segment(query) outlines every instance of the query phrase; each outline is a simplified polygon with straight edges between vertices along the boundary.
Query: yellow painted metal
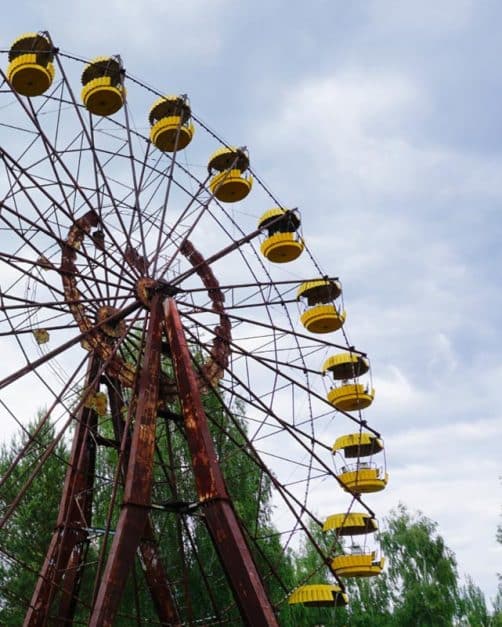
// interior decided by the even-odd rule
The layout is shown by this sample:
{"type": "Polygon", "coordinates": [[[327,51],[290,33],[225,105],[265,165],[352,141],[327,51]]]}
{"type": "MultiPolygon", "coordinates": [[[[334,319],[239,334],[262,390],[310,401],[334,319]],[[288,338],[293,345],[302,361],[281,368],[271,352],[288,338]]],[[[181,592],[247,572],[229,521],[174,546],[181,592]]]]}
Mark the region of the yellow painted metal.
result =
{"type": "Polygon", "coordinates": [[[103,416],[107,414],[108,408],[108,399],[106,394],[102,392],[97,392],[93,395],[88,396],[84,403],[84,406],[95,411],[99,416],[103,416]]]}
{"type": "Polygon", "coordinates": [[[246,175],[242,175],[241,170],[236,169],[225,170],[213,176],[209,183],[210,188],[215,197],[220,201],[229,203],[239,201],[245,198],[249,193],[252,187],[253,181],[252,176],[246,175]]]}
{"type": "Polygon", "coordinates": [[[341,536],[366,534],[374,532],[378,529],[377,521],[367,513],[354,513],[342,513],[329,516],[323,524],[323,532],[334,530],[341,536]]]}
{"type": "Polygon", "coordinates": [[[154,124],[150,131],[150,139],[155,146],[163,152],[173,152],[175,149],[179,151],[185,148],[192,140],[194,133],[194,127],[192,123],[184,124],[180,115],[173,115],[161,119],[154,124]]]}
{"type": "Polygon", "coordinates": [[[286,212],[285,210],[279,207],[277,207],[272,209],[268,210],[259,218],[258,225],[259,228],[267,224],[269,221],[285,214],[286,212]]]}
{"type": "Polygon", "coordinates": [[[293,232],[287,233],[276,233],[263,241],[260,248],[263,255],[271,262],[280,263],[291,262],[300,256],[304,249],[304,244],[302,239],[297,240],[293,232]]]}
{"type": "Polygon", "coordinates": [[[345,380],[358,377],[369,371],[369,362],[367,358],[359,354],[344,352],[329,357],[323,364],[322,369],[323,373],[330,372],[335,380],[345,380]]]}
{"type": "Polygon", "coordinates": [[[38,64],[45,66],[53,60],[54,52],[52,44],[47,36],[43,33],[29,32],[22,35],[15,39],[10,48],[8,57],[9,61],[13,61],[16,57],[32,53],[36,54],[38,64]]]}
{"type": "Polygon", "coordinates": [[[356,470],[349,470],[337,475],[338,479],[343,483],[345,490],[353,493],[362,494],[378,492],[384,490],[388,482],[388,474],[377,468],[359,468],[356,470]]]}
{"type": "Polygon", "coordinates": [[[31,53],[15,57],[9,64],[7,70],[7,77],[14,90],[21,95],[32,97],[41,95],[50,87],[55,75],[54,67],[52,63],[45,65],[40,64],[37,60],[37,54],[31,53]]]}
{"type": "Polygon", "coordinates": [[[375,552],[363,554],[349,554],[336,556],[331,563],[331,567],[334,573],[341,577],[369,577],[378,575],[382,572],[385,561],[384,557],[377,559],[375,552]]]}
{"type": "Polygon", "coordinates": [[[338,409],[344,411],[355,411],[369,407],[373,401],[374,397],[374,390],[365,388],[362,384],[348,384],[335,388],[333,388],[328,392],[327,397],[328,401],[338,409]]]}
{"type": "Polygon", "coordinates": [[[235,147],[222,147],[214,152],[211,156],[208,163],[208,169],[211,173],[214,170],[221,172],[231,169],[238,169],[241,173],[246,171],[249,166],[249,158],[245,150],[235,147]]]}
{"type": "Polygon", "coordinates": [[[367,432],[362,432],[343,435],[337,438],[334,443],[332,449],[333,453],[343,450],[346,458],[365,457],[381,452],[384,447],[383,441],[375,435],[367,432]]]}
{"type": "Polygon", "coordinates": [[[339,312],[333,304],[326,304],[312,307],[308,309],[301,315],[300,319],[304,327],[309,331],[313,333],[326,333],[336,331],[342,327],[346,318],[346,311],[339,312]]]}
{"type": "Polygon", "coordinates": [[[46,343],[50,340],[50,336],[49,332],[45,329],[35,329],[34,331],[33,329],[33,334],[37,343],[37,344],[41,345],[46,343]]]}
{"type": "Polygon", "coordinates": [[[297,299],[306,298],[309,306],[320,304],[325,304],[335,300],[341,295],[341,284],[336,280],[328,280],[320,279],[318,280],[305,282],[300,285],[297,291],[297,299]]]}
{"type": "Polygon", "coordinates": [[[80,95],[87,109],[93,114],[105,117],[114,114],[123,106],[125,91],[123,87],[119,84],[116,86],[112,85],[112,78],[109,76],[101,76],[103,77],[93,79],[85,84],[80,95]]]}
{"type": "Polygon", "coordinates": [[[98,78],[109,77],[110,79],[110,85],[116,87],[121,84],[121,76],[122,70],[120,62],[116,57],[104,56],[99,56],[92,59],[82,72],[81,81],[84,86],[98,78]]]}
{"type": "Polygon", "coordinates": [[[308,607],[317,607],[344,606],[348,604],[348,596],[337,584],[308,584],[300,587],[293,591],[288,600],[288,604],[302,604],[308,607]]]}
{"type": "Polygon", "coordinates": [[[178,116],[182,118],[182,124],[186,123],[190,120],[191,114],[191,109],[187,98],[183,96],[178,96],[171,95],[167,96],[164,96],[156,100],[151,107],[149,114],[149,121],[151,125],[153,125],[164,118],[174,116],[178,116]]]}

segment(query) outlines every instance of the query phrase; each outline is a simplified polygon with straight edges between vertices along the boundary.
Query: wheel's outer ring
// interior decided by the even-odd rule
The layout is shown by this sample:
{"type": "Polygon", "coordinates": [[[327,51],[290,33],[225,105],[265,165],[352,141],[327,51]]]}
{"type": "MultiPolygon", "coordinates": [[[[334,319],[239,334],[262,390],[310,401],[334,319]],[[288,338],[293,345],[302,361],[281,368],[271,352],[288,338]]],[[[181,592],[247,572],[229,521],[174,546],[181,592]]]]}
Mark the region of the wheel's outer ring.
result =
{"type": "MultiPolygon", "coordinates": [[[[114,351],[114,345],[117,340],[108,336],[87,315],[77,283],[78,273],[76,262],[77,252],[85,236],[89,236],[91,229],[96,227],[101,223],[96,212],[90,211],[75,222],[69,230],[67,238],[63,246],[61,271],[64,294],[69,308],[81,332],[86,334],[86,342],[89,350],[97,353],[103,362],[108,362],[106,369],[107,374],[118,378],[124,387],[133,388],[137,370],[131,364],[123,360],[121,356],[114,351]]],[[[185,240],[180,248],[180,252],[191,264],[207,290],[214,311],[219,317],[219,323],[214,330],[214,339],[207,359],[202,365],[197,377],[201,391],[218,384],[228,364],[231,340],[231,324],[224,308],[224,295],[214,274],[204,258],[189,241],[185,240]]],[[[162,401],[171,401],[178,395],[175,380],[164,373],[160,373],[160,397],[162,401]]]]}

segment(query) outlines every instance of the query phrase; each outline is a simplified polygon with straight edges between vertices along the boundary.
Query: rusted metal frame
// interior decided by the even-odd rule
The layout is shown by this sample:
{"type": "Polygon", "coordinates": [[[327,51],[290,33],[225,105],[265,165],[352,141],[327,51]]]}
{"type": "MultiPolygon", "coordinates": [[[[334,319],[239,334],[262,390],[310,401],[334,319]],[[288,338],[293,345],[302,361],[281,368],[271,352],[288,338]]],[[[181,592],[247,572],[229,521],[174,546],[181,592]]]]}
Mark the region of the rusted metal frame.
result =
{"type": "MultiPolygon", "coordinates": [[[[46,411],[44,415],[39,421],[36,428],[33,433],[29,433],[26,429],[22,428],[29,437],[29,438],[21,449],[12,460],[9,466],[0,478],[0,489],[10,477],[13,471],[19,462],[24,456],[29,448],[37,439],[42,430],[46,424],[53,410],[60,401],[62,397],[71,386],[77,374],[86,361],[87,357],[86,355],[79,364],[72,375],[63,387],[58,396],[47,384],[42,377],[39,377],[46,385],[49,390],[54,395],[55,399],[46,411]]],[[[1,401],[0,401],[5,408],[7,406],[1,401]]],[[[8,410],[11,414],[13,413],[9,410],[8,410]]]]}
{"type": "MultiPolygon", "coordinates": [[[[34,480],[43,465],[56,448],[64,433],[85,403],[87,395],[85,395],[78,403],[70,415],[45,451],[40,457],[34,469],[7,509],[0,521],[0,529],[4,527],[12,515],[34,480]]],[[[100,367],[100,371],[97,377],[100,377],[106,366],[106,365],[100,367]]],[[[47,412],[46,419],[50,416],[47,412]]]]}
{"type": "Polygon", "coordinates": [[[175,287],[191,276],[204,264],[209,265],[221,259],[232,252],[238,249],[255,238],[261,233],[261,229],[256,229],[256,230],[244,236],[238,240],[236,240],[231,244],[209,257],[199,264],[186,271],[174,279],[171,283],[175,287]]]}
{"type": "MultiPolygon", "coordinates": [[[[133,248],[132,242],[129,239],[128,234],[117,206],[106,176],[99,159],[96,148],[89,134],[87,127],[84,122],[79,104],[76,100],[75,96],[67,77],[63,65],[60,60],[58,55],[56,55],[56,61],[66,88],[72,102],[83,132],[87,140],[89,148],[102,178],[103,183],[107,191],[108,197],[113,206],[115,213],[127,242],[133,248]]],[[[121,249],[107,228],[107,234],[115,245],[117,252],[121,249]]],[[[129,265],[135,276],[137,274],[133,266],[130,263],[129,265]]],[[[73,181],[74,184],[78,187],[77,181],[73,181]]],[[[102,222],[104,230],[107,226],[102,222]]],[[[99,191],[96,188],[96,193],[99,191]]]]}
{"type": "MultiPolygon", "coordinates": [[[[46,198],[69,219],[73,226],[76,222],[75,215],[71,209],[67,209],[42,186],[37,181],[30,173],[27,169],[23,168],[11,155],[2,148],[0,156],[5,162],[6,158],[28,179],[37,190],[41,191],[46,198]]],[[[89,263],[94,263],[103,269],[108,268],[109,272],[119,278],[124,280],[132,285],[135,284],[133,280],[118,273],[105,264],[90,256],[84,251],[80,251],[81,256],[86,258],[89,263]]],[[[19,181],[18,183],[25,196],[32,207],[42,219],[43,217],[30,195],[25,192],[26,186],[19,181]]],[[[91,203],[84,196],[85,204],[92,208],[91,203]]],[[[60,245],[62,240],[53,234],[54,240],[55,238],[60,245]]]]}
{"type": "Polygon", "coordinates": [[[135,554],[145,530],[151,498],[158,395],[160,362],[162,339],[162,294],[155,294],[152,300],[143,361],[135,395],[137,399],[136,416],[131,442],[131,449],[124,491],[123,504],[105,569],[99,587],[89,624],[90,627],[110,627],[113,623],[127,578],[134,561],[135,554]]]}
{"type": "MultiPolygon", "coordinates": [[[[97,423],[97,415],[92,409],[81,406],[78,417],[69,462],[63,487],[55,529],[31,599],[30,608],[25,616],[24,627],[41,627],[47,623],[51,607],[68,565],[71,556],[76,546],[85,542],[88,534],[86,530],[91,525],[92,505],[96,450],[95,442],[92,436],[95,431],[97,423]]],[[[91,393],[99,389],[99,360],[93,355],[90,360],[86,380],[85,391],[91,393]]]]}
{"type": "Polygon", "coordinates": [[[137,301],[135,301],[119,312],[112,315],[96,324],[88,331],[79,334],[70,340],[62,344],[57,348],[53,350],[1,380],[0,381],[0,390],[28,373],[34,370],[44,363],[55,357],[69,348],[77,344],[92,332],[106,324],[115,322],[138,309],[140,305],[137,301]]]}
{"type": "MultiPolygon", "coordinates": [[[[341,487],[345,489],[344,485],[325,462],[317,456],[313,449],[308,448],[305,443],[301,438],[308,440],[312,444],[328,450],[332,449],[316,439],[311,435],[297,428],[278,416],[269,405],[265,404],[234,372],[230,372],[231,377],[237,382],[242,389],[246,389],[255,400],[254,402],[244,397],[235,391],[234,387],[229,387],[229,391],[242,400],[250,404],[264,413],[267,417],[270,416],[277,422],[281,430],[286,430],[307,453],[321,465],[330,475],[334,477],[341,487]]],[[[280,373],[281,376],[303,390],[307,392],[326,403],[326,399],[283,373],[280,373]]],[[[231,342],[233,349],[258,362],[275,372],[273,368],[266,363],[262,363],[260,359],[236,344],[231,342]]],[[[361,500],[359,496],[353,495],[368,512],[371,516],[375,516],[374,512],[361,500]]],[[[342,411],[341,413],[345,414],[355,422],[361,426],[360,421],[342,411]]],[[[365,424],[363,426],[374,433],[378,438],[378,433],[365,424]]],[[[206,325],[199,325],[203,328],[210,330],[206,325]]],[[[222,383],[221,385],[222,389],[226,389],[222,383]]],[[[213,393],[215,393],[213,385],[213,393]]]]}
{"type": "MultiPolygon", "coordinates": [[[[44,254],[38,248],[34,246],[32,242],[17,230],[16,226],[9,221],[4,214],[4,211],[11,213],[17,218],[22,219],[26,222],[31,223],[32,228],[42,231],[44,229],[39,228],[37,224],[30,221],[24,217],[17,214],[5,204],[1,204],[2,213],[0,216],[1,220],[22,240],[39,255],[44,254]]],[[[27,271],[19,269],[9,261],[4,260],[23,274],[29,276],[48,288],[53,293],[57,293],[60,297],[64,293],[47,282],[40,277],[32,275],[27,271]]]]}
{"type": "MultiPolygon", "coordinates": [[[[298,332],[292,328],[288,329],[284,327],[279,327],[270,323],[262,322],[256,319],[241,316],[228,312],[227,317],[238,322],[248,323],[267,329],[275,333],[276,332],[301,339],[308,340],[327,347],[342,350],[348,350],[356,355],[367,356],[367,353],[356,349],[355,347],[333,343],[322,338],[317,338],[298,332]]],[[[207,307],[197,306],[197,309],[204,314],[204,312],[211,313],[213,310],[207,307]]],[[[192,306],[192,303],[186,303],[191,306],[192,306]]]]}
{"type": "MultiPolygon", "coordinates": [[[[45,451],[40,457],[36,466],[23,486],[19,491],[15,498],[0,521],[0,529],[4,526],[29,488],[40,469],[48,458],[53,452],[69,425],[86,401],[88,395],[84,395],[79,401],[76,406],[69,411],[70,415],[50,444],[45,451]]],[[[106,369],[121,344],[118,342],[112,350],[110,358],[101,365],[99,369],[98,377],[100,377],[106,369]]],[[[75,375],[74,375],[64,387],[61,393],[56,397],[53,406],[58,402],[64,405],[61,400],[63,393],[69,386],[75,375]]],[[[48,420],[50,412],[46,412],[45,417],[38,426],[37,433],[42,429],[42,424],[48,420]]],[[[16,464],[12,463],[9,469],[9,473],[11,473],[16,464]]],[[[1,480],[0,486],[6,481],[6,475],[1,480]]],[[[31,441],[25,445],[30,446],[31,441]]],[[[16,459],[18,459],[20,454],[17,455],[16,459]]],[[[58,350],[62,351],[60,346],[58,350]]],[[[114,315],[109,318],[114,318],[114,315]]],[[[85,359],[81,362],[84,363],[85,359]]],[[[47,354],[46,357],[51,354],[47,354]]]]}
{"type": "MultiPolygon", "coordinates": [[[[8,293],[4,292],[0,289],[0,299],[5,299],[21,303],[17,305],[2,305],[2,311],[17,310],[24,310],[28,308],[46,309],[50,309],[64,313],[68,313],[68,311],[64,305],[80,303],[80,300],[69,301],[65,299],[61,301],[45,301],[45,302],[29,300],[24,298],[14,296],[8,293]]],[[[84,301],[87,304],[100,303],[103,301],[99,298],[85,298],[84,301]]],[[[129,295],[121,297],[121,300],[128,300],[131,296],[129,295]]]]}
{"type": "MultiPolygon", "coordinates": [[[[304,524],[297,512],[293,507],[289,499],[295,502],[302,512],[307,513],[311,520],[321,527],[322,523],[306,509],[304,504],[282,484],[278,480],[263,462],[258,452],[253,443],[229,410],[218,389],[214,386],[210,385],[211,392],[218,398],[220,405],[222,409],[238,431],[247,445],[245,446],[238,442],[230,432],[224,429],[225,435],[249,457],[261,470],[270,479],[272,484],[280,494],[283,500],[297,522],[305,533],[316,550],[327,566],[330,567],[330,561],[326,556],[317,542],[308,526],[304,524]]],[[[342,580],[334,573],[333,574],[343,591],[345,586],[342,580]]],[[[318,458],[316,459],[327,469],[330,476],[334,476],[331,470],[318,458]]],[[[367,510],[374,518],[374,514],[361,500],[360,502],[367,510]]],[[[241,396],[232,391],[235,395],[242,400],[246,400],[241,396]]],[[[278,580],[284,589],[285,587],[277,574],[278,580]]],[[[234,376],[240,385],[243,383],[234,376]]],[[[358,500],[353,493],[353,499],[358,500]]],[[[256,397],[259,402],[263,405],[260,400],[256,397]]],[[[313,455],[313,450],[309,452],[313,455]]],[[[271,565],[267,558],[267,563],[271,565]]],[[[271,412],[270,407],[267,411],[271,412]]],[[[199,367],[195,364],[195,368],[199,367]]]]}
{"type": "MultiPolygon", "coordinates": [[[[180,559],[182,566],[182,571],[184,596],[187,610],[187,617],[189,624],[193,621],[193,611],[189,589],[188,574],[183,537],[182,523],[178,515],[175,520],[179,551],[181,554],[180,559]]],[[[171,425],[167,417],[164,422],[166,431],[167,452],[171,463],[169,470],[167,468],[162,458],[161,451],[158,449],[158,456],[160,460],[162,469],[170,487],[174,501],[178,501],[179,497],[175,470],[173,469],[174,453],[172,442],[171,425]]]]}
{"type": "MultiPolygon", "coordinates": [[[[68,212],[71,212],[71,206],[62,182],[60,175],[55,166],[55,160],[51,157],[58,156],[59,163],[63,163],[59,156],[59,152],[45,134],[37,119],[37,113],[34,108],[31,98],[29,101],[29,108],[31,111],[31,119],[38,131],[47,155],[48,160],[58,187],[65,204],[68,212]]],[[[94,273],[94,269],[91,262],[89,265],[94,281],[97,278],[94,273]]],[[[103,296],[99,284],[96,285],[97,289],[100,295],[103,296]]],[[[76,180],[72,177],[71,177],[76,185],[76,180]]],[[[57,207],[62,206],[58,202],[57,207]]],[[[73,190],[77,190],[75,186],[73,190]]]]}
{"type": "MultiPolygon", "coordinates": [[[[143,224],[139,202],[139,198],[136,198],[134,207],[132,207],[131,218],[129,226],[129,237],[131,238],[133,231],[134,233],[135,212],[137,213],[140,238],[144,258],[147,259],[147,255],[145,241],[146,241],[143,228],[143,224]]],[[[145,155],[143,160],[141,163],[141,171],[138,186],[138,192],[143,190],[144,177],[147,165],[148,159],[150,155],[151,142],[147,141],[145,155]]]]}
{"type": "MultiPolygon", "coordinates": [[[[139,544],[139,550],[143,563],[143,571],[158,617],[163,624],[170,625],[175,625],[179,623],[179,617],[165,570],[161,559],[153,525],[149,513],[145,526],[145,530],[139,544]]],[[[125,479],[127,475],[127,469],[130,457],[131,442],[130,429],[125,430],[125,423],[122,416],[123,400],[121,392],[121,385],[119,379],[107,379],[107,386],[115,437],[117,441],[122,442],[125,432],[125,454],[122,458],[122,474],[125,479]]]]}
{"type": "MultiPolygon", "coordinates": [[[[278,285],[293,285],[297,286],[301,283],[306,282],[311,282],[319,279],[319,277],[313,277],[315,278],[296,279],[265,282],[259,281],[248,283],[242,283],[225,285],[219,286],[223,291],[241,288],[257,287],[275,287],[278,285]]],[[[189,288],[182,291],[187,294],[194,292],[204,291],[204,288],[189,288]]],[[[332,281],[339,280],[339,277],[332,277],[322,276],[324,280],[332,281]]]]}
{"type": "MultiPolygon", "coordinates": [[[[199,186],[195,193],[189,194],[190,200],[174,224],[170,227],[169,231],[160,244],[158,244],[157,250],[162,250],[165,245],[172,239],[175,230],[185,217],[192,206],[195,202],[199,202],[200,206],[202,207],[198,217],[192,225],[188,233],[183,236],[182,244],[186,241],[205,211],[212,197],[203,203],[198,199],[201,192],[206,190],[206,184],[211,176],[208,175],[204,181],[199,182],[199,186]]],[[[171,266],[175,259],[181,246],[178,246],[174,254],[160,269],[158,273],[158,277],[163,277],[171,266]]],[[[174,180],[172,176],[170,180],[174,180]]],[[[159,230],[159,237],[161,233],[159,230]]]]}
{"type": "MultiPolygon", "coordinates": [[[[221,620],[221,613],[214,595],[212,591],[212,584],[209,579],[199,554],[197,546],[193,539],[191,531],[184,517],[182,519],[184,530],[192,552],[198,567],[211,603],[212,609],[218,620],[221,620]]],[[[187,607],[187,616],[189,624],[193,617],[193,613],[191,601],[191,596],[188,587],[188,581],[184,575],[184,581],[185,599],[187,607]]],[[[161,466],[172,490],[175,499],[177,498],[175,489],[176,481],[174,470],[170,474],[166,469],[165,464],[161,460],[161,466]]],[[[180,518],[176,519],[177,528],[179,529],[178,538],[179,547],[182,554],[183,568],[183,572],[186,573],[186,564],[183,557],[185,554],[180,518]]],[[[168,436],[168,445],[169,455],[172,460],[173,452],[170,440],[169,419],[165,418],[166,431],[168,436]]],[[[179,424],[177,425],[182,436],[186,438],[186,434],[179,424]]]]}
{"type": "Polygon", "coordinates": [[[72,627],[74,618],[77,607],[79,593],[83,572],[83,567],[88,551],[89,545],[89,541],[87,540],[75,545],[69,559],[64,578],[61,587],[61,594],[57,618],[53,618],[54,627],[72,627]]]}
{"type": "MultiPolygon", "coordinates": [[[[158,236],[155,251],[162,250],[163,246],[161,245],[162,239],[162,235],[164,228],[165,220],[173,177],[174,168],[176,163],[176,159],[178,151],[178,144],[182,123],[183,121],[181,115],[176,133],[174,150],[171,157],[171,161],[168,174],[167,173],[168,181],[164,197],[164,198],[158,231],[158,236]]],[[[157,255],[154,260],[152,275],[155,275],[157,269],[158,257],[157,255]]],[[[168,236],[169,238],[173,232],[175,227],[173,225],[168,236]]],[[[186,207],[183,214],[184,216],[187,209],[186,207]]],[[[193,202],[193,198],[189,204],[189,205],[193,202]]],[[[178,219],[177,224],[181,221],[178,219]]],[[[203,185],[205,188],[205,181],[203,185]]]]}
{"type": "MultiPolygon", "coordinates": [[[[243,348],[230,340],[233,349],[245,357],[253,360],[270,370],[275,374],[279,375],[285,380],[301,389],[330,407],[333,407],[325,398],[297,380],[270,365],[267,360],[243,348]]],[[[268,414],[274,417],[279,423],[281,427],[296,430],[304,437],[329,450],[329,448],[316,440],[310,435],[301,431],[295,426],[284,421],[271,412],[271,408],[268,408],[268,414]]],[[[368,425],[365,420],[358,419],[343,410],[336,410],[340,413],[344,415],[355,423],[371,432],[378,437],[380,437],[379,433],[368,425]]],[[[214,333],[210,327],[199,322],[198,325],[205,330],[214,333]]],[[[239,384],[245,389],[252,389],[239,379],[239,384]]],[[[196,322],[190,315],[184,314],[185,317],[192,322],[196,322]]],[[[253,394],[258,401],[262,403],[261,399],[253,394]]],[[[235,378],[233,371],[231,375],[235,378]]],[[[263,404],[264,408],[269,406],[263,404]]]]}
{"type": "MultiPolygon", "coordinates": [[[[130,123],[127,96],[124,97],[124,115],[126,132],[127,144],[129,151],[129,160],[131,168],[134,198],[135,206],[138,207],[138,211],[140,211],[140,188],[138,185],[135,163],[134,152],[132,143],[130,123]]],[[[144,257],[147,258],[145,244],[145,240],[142,239],[141,243],[144,257]]],[[[121,82],[125,95],[124,80],[124,73],[121,76],[121,82]]],[[[130,231],[126,237],[130,237],[130,231]]]]}
{"type": "MultiPolygon", "coordinates": [[[[94,179],[96,199],[97,212],[101,218],[102,213],[102,209],[101,204],[104,196],[100,192],[96,165],[96,161],[94,158],[93,161],[94,179]]],[[[93,147],[95,145],[94,136],[94,129],[93,124],[92,115],[89,111],[88,115],[90,130],[91,137],[90,138],[93,147]]],[[[104,268],[105,280],[108,280],[108,264],[104,264],[104,268]]],[[[82,132],[81,141],[81,148],[83,144],[85,136],[82,132]]],[[[107,289],[107,296],[110,300],[110,292],[108,287],[107,289]]],[[[125,271],[125,266],[120,269],[125,271]]]]}
{"type": "Polygon", "coordinates": [[[205,521],[245,624],[252,626],[278,626],[278,622],[253,559],[226,488],[208,427],[206,415],[203,407],[182,325],[174,299],[168,298],[165,304],[165,319],[184,419],[185,431],[191,454],[194,477],[199,498],[205,521]]]}

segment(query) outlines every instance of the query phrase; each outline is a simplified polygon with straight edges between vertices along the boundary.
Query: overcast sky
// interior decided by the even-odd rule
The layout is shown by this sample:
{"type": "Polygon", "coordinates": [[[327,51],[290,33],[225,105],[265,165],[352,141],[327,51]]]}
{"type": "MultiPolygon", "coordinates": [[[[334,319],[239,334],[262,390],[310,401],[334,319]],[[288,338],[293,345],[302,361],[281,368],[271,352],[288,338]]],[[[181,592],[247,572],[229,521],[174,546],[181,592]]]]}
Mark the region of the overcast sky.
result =
{"type": "Polygon", "coordinates": [[[499,214],[502,197],[502,75],[500,69],[502,4],[494,0],[352,0],[266,0],[236,2],[229,0],[126,0],[73,2],[20,0],[3,13],[0,27],[1,47],[6,49],[14,38],[25,31],[47,29],[60,49],[86,57],[120,52],[128,72],[168,93],[188,93],[199,116],[229,142],[249,146],[253,167],[285,204],[302,209],[304,232],[323,268],[343,279],[350,337],[371,356],[377,397],[369,419],[386,438],[391,480],[387,491],[370,501],[381,517],[400,501],[439,522],[441,532],[457,556],[461,572],[470,573],[490,598],[496,591],[496,570],[502,571],[502,548],[494,541],[502,503],[500,449],[502,426],[500,405],[502,366],[500,357],[502,300],[500,288],[502,221],[499,214]]]}

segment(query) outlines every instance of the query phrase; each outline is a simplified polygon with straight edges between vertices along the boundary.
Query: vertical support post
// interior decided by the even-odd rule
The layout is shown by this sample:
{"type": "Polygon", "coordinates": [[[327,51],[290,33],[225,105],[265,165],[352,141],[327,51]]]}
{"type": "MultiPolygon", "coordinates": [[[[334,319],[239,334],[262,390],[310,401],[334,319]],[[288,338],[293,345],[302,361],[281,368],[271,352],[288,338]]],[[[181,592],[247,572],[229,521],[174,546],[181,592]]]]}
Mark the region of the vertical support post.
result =
{"type": "Polygon", "coordinates": [[[250,627],[278,627],[277,619],[252,556],[226,488],[224,480],[211,436],[191,360],[190,354],[177,308],[174,299],[170,298],[165,301],[165,319],[184,422],[185,431],[191,455],[195,482],[201,507],[204,513],[206,524],[239,608],[244,623],[250,627]]]}
{"type": "MultiPolygon", "coordinates": [[[[149,515],[147,519],[143,536],[139,545],[139,552],[141,556],[144,575],[159,619],[162,625],[174,626],[180,623],[176,606],[161,558],[153,524],[149,515]]],[[[108,380],[108,393],[115,438],[119,443],[123,440],[125,424],[122,414],[124,404],[122,398],[122,389],[120,381],[116,377],[108,380]]],[[[122,474],[125,479],[127,473],[128,461],[130,457],[131,442],[130,433],[126,433],[125,452],[122,463],[122,474]]]]}
{"type": "Polygon", "coordinates": [[[143,363],[135,391],[136,404],[135,421],[131,441],[131,448],[126,478],[122,508],[106,565],[99,587],[89,623],[89,627],[112,627],[128,575],[133,567],[134,558],[144,532],[148,517],[151,495],[158,396],[163,314],[160,294],[155,294],[152,299],[143,363]]]}
{"type": "MultiPolygon", "coordinates": [[[[47,624],[51,606],[60,587],[64,575],[66,578],[68,565],[74,553],[79,553],[83,548],[88,535],[86,529],[91,525],[92,505],[92,492],[94,480],[96,449],[92,435],[95,430],[97,417],[93,410],[82,406],[77,417],[77,423],[56,524],[47,553],[32,596],[31,602],[23,623],[24,627],[40,627],[47,624]]],[[[99,361],[94,355],[90,362],[86,377],[86,386],[96,379],[99,369],[99,361]]],[[[84,391],[92,393],[99,385],[95,383],[93,391],[86,387],[84,391]]]]}

